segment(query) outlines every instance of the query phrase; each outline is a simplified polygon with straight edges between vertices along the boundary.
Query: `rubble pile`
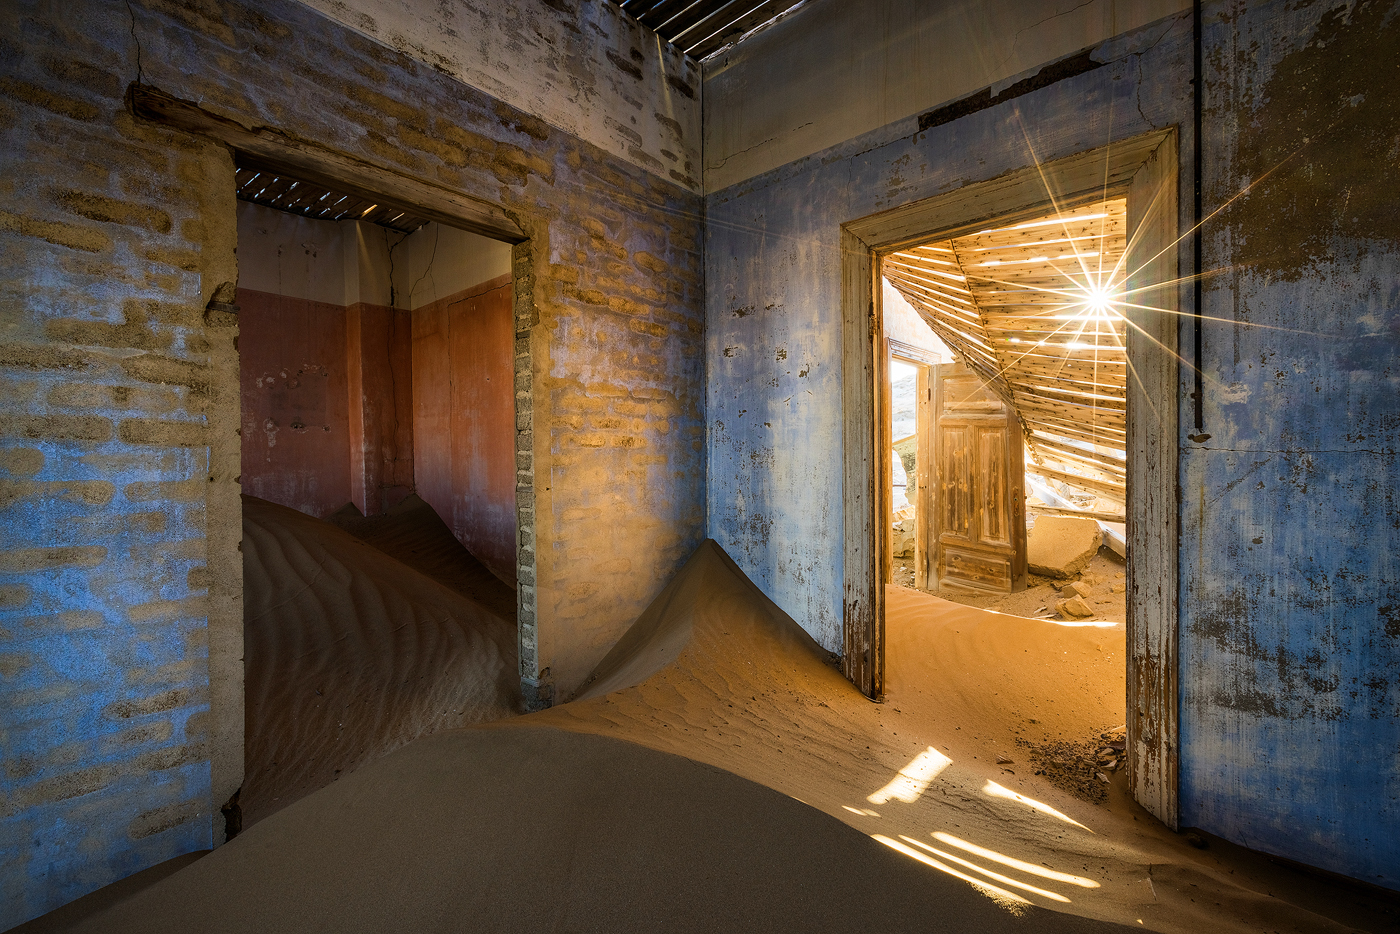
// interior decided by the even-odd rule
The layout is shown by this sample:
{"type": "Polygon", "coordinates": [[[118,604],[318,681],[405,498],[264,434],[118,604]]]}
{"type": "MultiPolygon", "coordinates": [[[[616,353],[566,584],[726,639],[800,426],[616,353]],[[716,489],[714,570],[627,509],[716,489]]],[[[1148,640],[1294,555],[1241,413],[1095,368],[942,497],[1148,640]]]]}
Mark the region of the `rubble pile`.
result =
{"type": "Polygon", "coordinates": [[[1107,797],[1107,787],[1114,773],[1126,767],[1126,728],[1121,726],[1099,733],[1095,739],[1077,743],[1058,741],[1037,744],[1019,737],[1015,742],[1026,749],[1035,774],[1044,776],[1058,787],[1084,800],[1094,803],[1102,803],[1107,797]]]}

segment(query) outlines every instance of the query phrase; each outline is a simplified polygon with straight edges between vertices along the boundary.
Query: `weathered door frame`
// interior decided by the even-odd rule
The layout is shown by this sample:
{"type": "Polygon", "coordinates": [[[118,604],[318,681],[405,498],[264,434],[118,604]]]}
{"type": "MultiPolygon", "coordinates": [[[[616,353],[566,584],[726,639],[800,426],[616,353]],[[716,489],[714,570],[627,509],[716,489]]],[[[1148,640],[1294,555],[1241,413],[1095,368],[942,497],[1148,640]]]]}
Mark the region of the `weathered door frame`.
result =
{"type": "MultiPolygon", "coordinates": [[[[534,458],[530,393],[533,378],[532,335],[539,316],[534,303],[532,242],[514,217],[497,204],[269,128],[250,128],[151,86],[134,83],[128,90],[127,104],[134,116],[227,145],[237,164],[283,173],[351,195],[368,198],[427,219],[511,244],[515,330],[514,375],[516,390],[516,463],[531,463],[534,458]]],[[[236,613],[210,614],[211,789],[214,808],[226,800],[234,808],[244,775],[244,725],[243,634],[240,585],[236,613]]],[[[535,671],[537,652],[535,587],[522,584],[516,588],[522,688],[528,706],[549,706],[535,671]]],[[[517,568],[522,580],[534,581],[534,472],[517,469],[517,568]]],[[[216,550],[211,519],[209,567],[213,578],[242,582],[241,556],[232,548],[216,550]]],[[[218,416],[226,419],[231,410],[233,427],[238,426],[237,345],[229,340],[235,383],[232,388],[212,386],[218,416]]],[[[206,313],[206,323],[237,331],[237,306],[217,295],[206,313]]],[[[233,504],[231,527],[219,531],[234,544],[241,539],[241,504],[233,504]]],[[[234,190],[233,167],[229,164],[229,191],[234,190]]],[[[224,841],[216,831],[216,844],[224,841]]]]}
{"type": "Polygon", "coordinates": [[[1158,305],[1165,313],[1129,307],[1128,357],[1136,379],[1129,380],[1128,399],[1128,739],[1129,776],[1135,799],[1170,827],[1178,826],[1178,424],[1177,309],[1180,303],[1177,133],[1174,128],[1137,136],[1041,165],[1029,165],[996,178],[841,225],[844,485],[843,669],[847,677],[868,696],[878,700],[884,693],[884,586],[887,557],[884,523],[889,467],[879,455],[882,432],[874,414],[883,408],[886,360],[879,268],[882,256],[922,242],[959,236],[985,227],[988,222],[1012,223],[1100,197],[1127,197],[1129,226],[1128,283],[1134,303],[1158,305]]]}
{"type": "MultiPolygon", "coordinates": [[[[933,453],[933,387],[938,384],[939,356],[929,351],[886,336],[890,358],[918,367],[916,386],[916,431],[917,442],[915,484],[917,498],[914,502],[916,514],[915,551],[915,588],[927,589],[932,539],[934,501],[931,488],[933,453]]],[[[892,545],[887,561],[892,564],[892,545]]],[[[892,567],[887,567],[887,574],[892,574],[892,567]]]]}

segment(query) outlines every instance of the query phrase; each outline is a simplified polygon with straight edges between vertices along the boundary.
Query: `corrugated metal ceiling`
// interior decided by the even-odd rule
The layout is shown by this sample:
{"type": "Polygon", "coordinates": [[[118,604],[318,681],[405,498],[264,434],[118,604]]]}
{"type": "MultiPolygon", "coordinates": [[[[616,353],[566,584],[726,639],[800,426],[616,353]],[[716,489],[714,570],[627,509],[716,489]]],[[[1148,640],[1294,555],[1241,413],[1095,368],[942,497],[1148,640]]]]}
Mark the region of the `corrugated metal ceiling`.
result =
{"type": "Polygon", "coordinates": [[[238,166],[236,195],[241,200],[315,219],[335,221],[351,219],[364,221],[405,232],[413,232],[425,224],[426,220],[401,210],[330,190],[324,187],[258,168],[238,166]]]}
{"type": "Polygon", "coordinates": [[[627,13],[693,58],[702,59],[724,48],[754,29],[801,4],[805,0],[614,0],[627,13]]]}

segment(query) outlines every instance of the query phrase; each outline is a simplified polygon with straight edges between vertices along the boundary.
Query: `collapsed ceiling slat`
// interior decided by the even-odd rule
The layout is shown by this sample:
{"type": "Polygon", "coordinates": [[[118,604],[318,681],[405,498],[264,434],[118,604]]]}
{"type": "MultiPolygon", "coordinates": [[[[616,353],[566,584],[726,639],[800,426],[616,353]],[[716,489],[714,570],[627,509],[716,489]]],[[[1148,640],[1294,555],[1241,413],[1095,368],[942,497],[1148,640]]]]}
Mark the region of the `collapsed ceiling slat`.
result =
{"type": "Polygon", "coordinates": [[[1128,377],[1125,321],[1112,307],[1121,297],[1124,272],[1120,268],[1126,248],[1126,202],[1118,199],[1069,210],[1037,221],[988,230],[891,254],[884,259],[882,273],[948,346],[1017,409],[1037,472],[1121,504],[1125,501],[1126,392],[1128,377]]]}
{"type": "Polygon", "coordinates": [[[798,6],[804,0],[614,0],[625,12],[688,55],[698,60],[720,51],[745,35],[798,6]]]}
{"type": "Polygon", "coordinates": [[[358,220],[405,232],[413,232],[427,223],[426,219],[392,208],[254,167],[239,166],[236,170],[236,195],[238,199],[314,219],[334,221],[358,220]]]}

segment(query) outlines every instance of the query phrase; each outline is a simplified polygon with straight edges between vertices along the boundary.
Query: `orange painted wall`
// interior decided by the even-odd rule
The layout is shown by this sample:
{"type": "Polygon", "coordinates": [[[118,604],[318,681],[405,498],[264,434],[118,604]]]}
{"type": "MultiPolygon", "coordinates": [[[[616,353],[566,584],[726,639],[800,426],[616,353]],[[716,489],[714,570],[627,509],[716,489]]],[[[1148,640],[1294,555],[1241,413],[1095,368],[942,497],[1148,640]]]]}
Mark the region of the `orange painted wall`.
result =
{"type": "Polygon", "coordinates": [[[349,414],[350,498],[364,515],[376,515],[394,506],[414,489],[412,402],[412,375],[411,314],[406,310],[358,302],[345,309],[350,410],[349,414]]]}
{"type": "Polygon", "coordinates": [[[512,286],[507,275],[414,310],[412,328],[413,354],[413,462],[418,494],[439,513],[466,547],[504,579],[514,584],[516,533],[515,498],[512,286]]]}
{"type": "Polygon", "coordinates": [[[241,308],[239,346],[241,374],[242,491],[320,517],[328,516],[350,500],[350,481],[345,312],[343,306],[240,288],[237,299],[241,308]]]}

